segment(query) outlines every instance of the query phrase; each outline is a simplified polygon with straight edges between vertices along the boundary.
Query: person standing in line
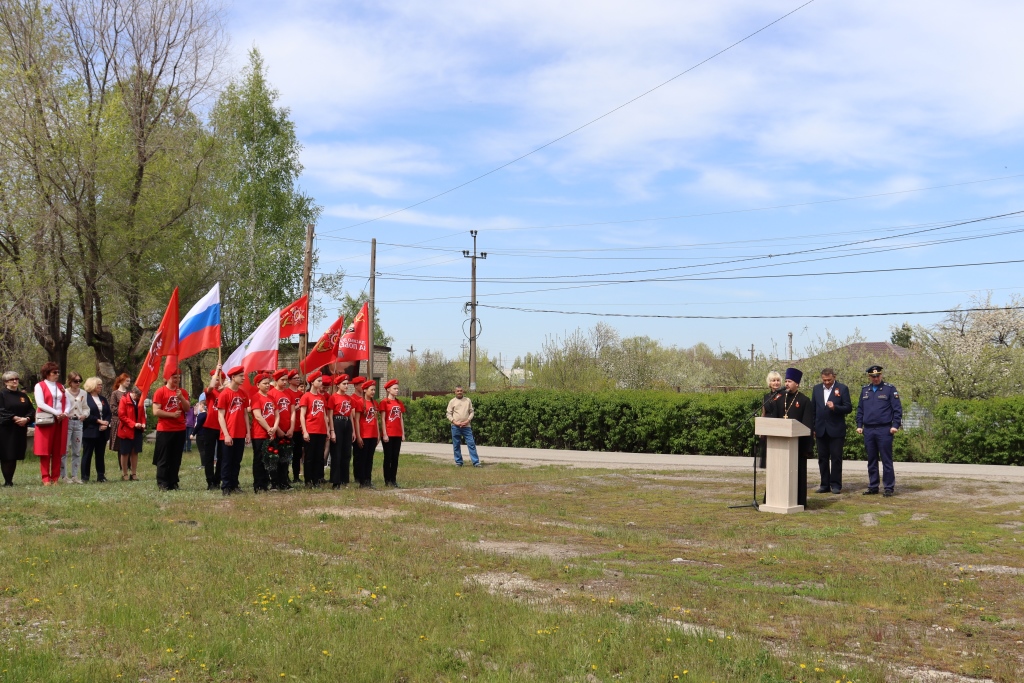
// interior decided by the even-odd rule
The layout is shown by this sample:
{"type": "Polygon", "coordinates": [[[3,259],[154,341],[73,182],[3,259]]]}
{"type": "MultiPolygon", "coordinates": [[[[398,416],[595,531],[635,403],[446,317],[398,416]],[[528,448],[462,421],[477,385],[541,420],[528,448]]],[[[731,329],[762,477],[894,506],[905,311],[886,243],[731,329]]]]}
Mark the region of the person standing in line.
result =
{"type": "Polygon", "coordinates": [[[288,490],[292,488],[290,481],[289,473],[293,450],[296,407],[289,390],[288,369],[279,369],[272,375],[275,385],[268,393],[275,403],[278,419],[278,425],[275,431],[274,439],[278,454],[278,462],[277,471],[271,474],[274,486],[279,490],[288,490]]]}
{"type": "Polygon", "coordinates": [[[83,420],[83,450],[81,476],[83,482],[90,481],[92,463],[94,459],[98,483],[106,482],[105,471],[105,457],[106,447],[109,440],[108,432],[112,421],[112,412],[106,398],[100,393],[103,387],[102,380],[98,377],[90,377],[83,383],[83,388],[87,395],[87,406],[90,414],[83,420]]]}
{"type": "Polygon", "coordinates": [[[836,382],[835,371],[831,368],[824,368],[821,372],[821,383],[815,386],[812,391],[815,418],[814,433],[816,440],[818,461],[821,483],[816,492],[839,494],[842,489],[842,467],[846,430],[845,416],[852,412],[852,403],[847,385],[836,382]]]}
{"type": "Polygon", "coordinates": [[[153,415],[158,418],[156,439],[153,458],[153,463],[156,467],[156,476],[158,488],[162,491],[171,491],[179,489],[180,468],[186,441],[186,421],[185,414],[191,407],[188,393],[180,386],[181,374],[176,371],[154,394],[152,405],[153,415]]]}
{"type": "Polygon", "coordinates": [[[275,438],[279,424],[279,416],[276,402],[270,394],[272,384],[270,373],[260,373],[254,378],[258,391],[252,400],[252,408],[253,484],[255,493],[270,490],[272,484],[276,484],[278,465],[278,451],[275,438]]]}
{"type": "Polygon", "coordinates": [[[299,420],[303,434],[305,463],[304,467],[306,488],[319,488],[324,479],[324,468],[323,455],[331,428],[328,422],[327,407],[325,397],[322,392],[323,380],[320,371],[315,371],[308,376],[309,391],[303,395],[299,402],[299,420]]]}
{"type": "Polygon", "coordinates": [[[145,407],[139,387],[134,385],[128,393],[120,399],[119,406],[118,447],[123,481],[138,481],[137,468],[138,456],[143,447],[143,440],[146,423],[145,407]]]}
{"type": "MultiPolygon", "coordinates": [[[[292,464],[291,462],[293,484],[301,481],[300,476],[306,444],[304,438],[293,438],[292,449],[292,464]]],[[[295,416],[298,417],[298,405],[305,392],[303,385],[303,379],[299,372],[293,369],[288,372],[289,389],[292,403],[295,408],[295,416]]]]}
{"type": "Polygon", "coordinates": [[[228,370],[226,375],[230,384],[219,393],[217,401],[218,421],[220,425],[223,442],[221,454],[221,486],[222,494],[227,496],[240,491],[239,475],[245,447],[251,440],[248,410],[249,398],[241,388],[246,373],[241,365],[228,370]]]}
{"type": "Polygon", "coordinates": [[[353,392],[349,395],[352,406],[351,418],[353,433],[352,469],[354,482],[360,484],[366,479],[370,478],[370,474],[365,476],[361,469],[365,461],[363,455],[364,441],[363,443],[361,424],[365,408],[363,398],[362,386],[366,381],[366,377],[357,376],[351,379],[350,386],[353,392]]]}
{"type": "Polygon", "coordinates": [[[114,381],[109,401],[112,417],[109,438],[110,440],[108,446],[112,453],[119,454],[118,431],[120,400],[130,392],[132,378],[126,373],[121,373],[114,381]]]}
{"type": "Polygon", "coordinates": [[[328,402],[328,408],[332,430],[330,435],[331,447],[331,473],[330,478],[333,491],[348,486],[350,479],[350,470],[354,437],[352,420],[353,404],[349,391],[349,375],[341,374],[335,377],[336,390],[328,402]]]}
{"type": "Polygon", "coordinates": [[[3,475],[5,487],[12,487],[18,461],[24,460],[27,448],[27,430],[35,410],[27,394],[19,388],[19,374],[9,370],[3,374],[3,388],[0,392],[0,469],[3,475]]]}
{"type": "Polygon", "coordinates": [[[65,388],[58,382],[59,368],[56,363],[48,362],[42,366],[41,373],[43,380],[36,385],[34,391],[36,406],[36,426],[34,434],[34,452],[40,459],[40,467],[43,485],[49,486],[59,482],[61,460],[64,456],[67,443],[69,403],[67,399],[65,388]]]}
{"type": "Polygon", "coordinates": [[[194,407],[191,412],[194,417],[194,422],[195,444],[200,454],[201,459],[205,465],[204,455],[206,444],[206,439],[205,422],[208,416],[205,398],[201,398],[205,395],[205,391],[194,407]]]}
{"type": "Polygon", "coordinates": [[[368,380],[361,385],[362,393],[362,410],[359,429],[363,444],[360,455],[361,459],[360,471],[363,478],[360,482],[360,488],[375,488],[372,483],[373,460],[381,432],[379,422],[379,407],[374,398],[376,387],[376,381],[368,380]]]}
{"type": "Polygon", "coordinates": [[[221,469],[223,449],[223,435],[218,417],[217,402],[221,389],[223,377],[222,368],[219,364],[211,373],[210,383],[204,392],[207,413],[201,428],[207,430],[203,433],[203,444],[200,448],[201,460],[204,467],[208,491],[217,490],[221,487],[221,469]]]}
{"type": "Polygon", "coordinates": [[[787,368],[785,375],[785,390],[780,399],[772,401],[773,410],[767,417],[797,420],[807,427],[812,432],[807,436],[799,437],[798,450],[798,472],[797,505],[806,505],[807,497],[807,461],[813,454],[813,446],[814,406],[812,401],[798,390],[802,379],[802,371],[796,368],[787,368]]]}
{"type": "Polygon", "coordinates": [[[481,467],[471,426],[471,422],[474,416],[474,410],[471,400],[464,395],[464,389],[461,385],[454,388],[455,397],[447,405],[446,415],[451,425],[455,464],[459,467],[463,467],[463,461],[460,444],[460,440],[466,443],[474,467],[481,467]]]}
{"type": "Polygon", "coordinates": [[[68,404],[68,434],[65,455],[61,463],[61,471],[60,478],[66,483],[81,484],[81,466],[83,427],[83,420],[88,417],[89,411],[86,402],[87,393],[81,388],[82,382],[82,376],[78,373],[73,371],[68,374],[67,398],[68,404]]]}
{"type": "Polygon", "coordinates": [[[191,453],[192,451],[192,437],[195,429],[196,415],[194,409],[191,408],[185,412],[185,443],[184,452],[191,453]]]}
{"type": "Polygon", "coordinates": [[[385,485],[395,488],[399,488],[397,481],[397,472],[401,445],[404,438],[404,415],[407,407],[398,399],[399,387],[398,379],[392,379],[384,384],[386,396],[380,403],[380,411],[384,425],[383,436],[383,445],[384,453],[383,470],[385,485]]]}
{"type": "Polygon", "coordinates": [[[896,387],[882,380],[882,366],[874,365],[866,370],[871,382],[862,388],[856,414],[857,433],[863,435],[868,459],[869,486],[863,495],[876,495],[879,491],[878,462],[881,458],[882,470],[882,483],[884,487],[884,497],[894,496],[895,478],[893,462],[893,440],[902,423],[902,404],[896,387]]]}

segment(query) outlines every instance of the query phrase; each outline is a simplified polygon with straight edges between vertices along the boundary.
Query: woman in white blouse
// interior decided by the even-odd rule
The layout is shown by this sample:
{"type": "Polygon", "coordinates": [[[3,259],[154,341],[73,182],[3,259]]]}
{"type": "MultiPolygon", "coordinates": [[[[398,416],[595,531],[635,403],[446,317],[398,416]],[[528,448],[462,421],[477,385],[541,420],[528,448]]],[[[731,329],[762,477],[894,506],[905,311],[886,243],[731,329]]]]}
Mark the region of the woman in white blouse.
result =
{"type": "Polygon", "coordinates": [[[66,453],[62,460],[61,469],[61,477],[65,483],[72,483],[81,484],[81,463],[83,447],[83,428],[84,420],[90,416],[90,409],[86,402],[88,393],[82,388],[82,376],[78,373],[73,371],[68,374],[67,379],[68,383],[66,396],[68,404],[68,431],[66,453]]]}
{"type": "Polygon", "coordinates": [[[69,404],[64,387],[58,382],[59,368],[55,362],[48,362],[42,366],[41,373],[43,380],[36,385],[34,391],[37,412],[34,436],[34,452],[40,459],[40,467],[43,485],[49,486],[59,481],[61,461],[66,451],[68,428],[68,416],[69,404]],[[43,418],[44,414],[52,417],[43,418]]]}

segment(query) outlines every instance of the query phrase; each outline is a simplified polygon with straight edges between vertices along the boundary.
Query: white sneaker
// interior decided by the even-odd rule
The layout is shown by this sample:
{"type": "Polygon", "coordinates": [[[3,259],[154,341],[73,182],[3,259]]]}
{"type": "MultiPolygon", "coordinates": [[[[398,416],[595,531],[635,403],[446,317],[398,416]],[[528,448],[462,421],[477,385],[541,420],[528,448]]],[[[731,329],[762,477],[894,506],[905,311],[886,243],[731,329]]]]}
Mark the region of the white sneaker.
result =
{"type": "Polygon", "coordinates": [[[76,484],[81,484],[83,483],[80,479],[76,477],[72,477],[70,480],[71,483],[76,484]]]}

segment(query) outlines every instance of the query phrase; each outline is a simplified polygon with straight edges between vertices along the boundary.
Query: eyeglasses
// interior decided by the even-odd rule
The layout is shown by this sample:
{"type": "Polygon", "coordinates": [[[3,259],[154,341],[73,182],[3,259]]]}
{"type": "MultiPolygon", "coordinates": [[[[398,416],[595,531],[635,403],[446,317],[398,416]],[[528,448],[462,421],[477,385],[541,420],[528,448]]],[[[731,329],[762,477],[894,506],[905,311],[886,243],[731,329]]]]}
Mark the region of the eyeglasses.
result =
{"type": "Polygon", "coordinates": [[[17,382],[21,380],[18,378],[10,378],[3,381],[8,382],[17,382]]]}
{"type": "Polygon", "coordinates": [[[74,384],[80,384],[81,382],[82,381],[77,379],[76,379],[69,380],[69,383],[74,384]]]}

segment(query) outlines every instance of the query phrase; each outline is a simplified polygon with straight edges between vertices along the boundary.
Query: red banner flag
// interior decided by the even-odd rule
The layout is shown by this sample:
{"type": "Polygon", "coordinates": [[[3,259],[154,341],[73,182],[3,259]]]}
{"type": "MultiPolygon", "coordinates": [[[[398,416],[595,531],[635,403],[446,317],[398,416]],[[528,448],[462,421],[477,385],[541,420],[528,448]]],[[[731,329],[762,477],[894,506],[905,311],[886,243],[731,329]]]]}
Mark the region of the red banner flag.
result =
{"type": "Polygon", "coordinates": [[[349,362],[369,359],[369,334],[368,303],[366,301],[346,332],[341,338],[338,348],[337,357],[338,362],[349,362]]]}
{"type": "Polygon", "coordinates": [[[289,337],[294,334],[308,334],[308,294],[303,296],[280,311],[280,338],[289,337]]]}
{"type": "Polygon", "coordinates": [[[300,371],[304,372],[310,372],[334,361],[338,351],[338,345],[344,325],[344,317],[340,316],[324,333],[300,365],[300,371]]]}
{"type": "Polygon", "coordinates": [[[164,373],[165,379],[177,371],[177,365],[179,322],[179,312],[178,287],[173,292],[162,320],[157,329],[142,367],[137,376],[136,385],[141,389],[143,398],[147,396],[152,383],[156,380],[162,357],[169,356],[164,373]]]}

